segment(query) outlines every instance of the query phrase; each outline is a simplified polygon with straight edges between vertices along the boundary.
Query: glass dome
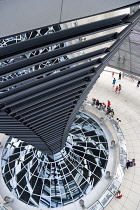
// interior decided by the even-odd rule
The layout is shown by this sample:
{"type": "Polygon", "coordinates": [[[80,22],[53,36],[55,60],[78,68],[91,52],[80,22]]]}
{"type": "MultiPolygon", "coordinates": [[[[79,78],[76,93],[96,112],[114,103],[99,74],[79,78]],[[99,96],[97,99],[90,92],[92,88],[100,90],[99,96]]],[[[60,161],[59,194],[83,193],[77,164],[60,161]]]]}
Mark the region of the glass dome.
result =
{"type": "Polygon", "coordinates": [[[2,174],[5,182],[10,191],[12,191],[15,196],[22,201],[30,205],[38,207],[57,207],[66,205],[79,199],[90,192],[93,188],[100,180],[105,170],[108,160],[108,145],[106,137],[98,123],[88,116],[80,112],[76,116],[76,117],[72,125],[64,148],[58,153],[51,156],[43,153],[27,143],[14,138],[9,138],[9,139],[4,148],[2,158],[2,174]]]}

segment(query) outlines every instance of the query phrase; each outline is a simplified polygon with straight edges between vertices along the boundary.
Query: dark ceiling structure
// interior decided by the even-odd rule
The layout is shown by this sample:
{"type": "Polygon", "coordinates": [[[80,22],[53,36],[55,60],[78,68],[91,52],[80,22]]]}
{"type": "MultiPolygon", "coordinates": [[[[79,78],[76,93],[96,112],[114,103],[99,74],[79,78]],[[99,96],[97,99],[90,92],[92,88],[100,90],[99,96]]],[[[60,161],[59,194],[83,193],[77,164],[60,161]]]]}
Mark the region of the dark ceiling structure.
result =
{"type": "Polygon", "coordinates": [[[119,15],[120,10],[117,10],[113,13],[107,13],[99,20],[94,19],[89,22],[85,19],[83,24],[79,24],[78,21],[69,22],[64,24],[57,24],[39,29],[23,32],[23,33],[1,38],[0,43],[0,120],[0,131],[11,136],[25,141],[33,145],[37,148],[49,154],[54,154],[60,151],[65,145],[69,130],[77,112],[84,100],[90,90],[111,58],[138,21],[140,16],[140,9],[131,15],[122,11],[119,15]]]}

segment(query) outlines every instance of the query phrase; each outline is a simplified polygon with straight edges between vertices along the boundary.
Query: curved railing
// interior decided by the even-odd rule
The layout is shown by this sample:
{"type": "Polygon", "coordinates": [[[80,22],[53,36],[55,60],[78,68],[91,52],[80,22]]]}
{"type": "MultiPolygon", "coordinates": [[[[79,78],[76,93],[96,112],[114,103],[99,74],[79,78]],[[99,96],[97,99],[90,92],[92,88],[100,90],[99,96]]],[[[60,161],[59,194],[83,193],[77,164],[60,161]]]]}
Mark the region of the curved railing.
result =
{"type": "MultiPolygon", "coordinates": [[[[86,208],[89,210],[101,210],[105,208],[111,201],[115,196],[116,193],[120,187],[124,177],[126,169],[127,153],[125,139],[122,131],[120,127],[116,121],[110,116],[105,117],[106,112],[104,110],[100,110],[95,106],[92,105],[92,103],[87,101],[88,102],[85,102],[82,108],[83,108],[86,110],[88,110],[88,106],[91,106],[94,112],[96,108],[96,113],[98,109],[98,111],[102,116],[103,119],[108,121],[110,123],[114,130],[116,134],[118,142],[115,145],[116,148],[117,146],[118,158],[114,173],[110,178],[111,178],[111,182],[110,183],[99,199],[90,206],[86,208]]],[[[102,123],[105,123],[105,121],[102,121],[102,123]]],[[[92,111],[91,108],[90,110],[92,111]]]]}

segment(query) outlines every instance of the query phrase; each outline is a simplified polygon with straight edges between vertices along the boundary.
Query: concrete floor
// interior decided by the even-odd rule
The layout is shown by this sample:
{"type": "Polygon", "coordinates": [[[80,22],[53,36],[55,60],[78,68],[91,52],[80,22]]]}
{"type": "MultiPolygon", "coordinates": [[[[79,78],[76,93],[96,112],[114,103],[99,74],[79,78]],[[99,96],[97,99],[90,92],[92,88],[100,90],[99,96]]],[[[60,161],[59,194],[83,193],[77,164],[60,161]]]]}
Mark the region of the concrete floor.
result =
{"type": "MultiPolygon", "coordinates": [[[[112,80],[113,80],[111,72],[104,71],[94,86],[94,88],[89,92],[88,99],[90,102],[92,97],[100,100],[99,101],[107,103],[107,99],[111,101],[111,107],[114,109],[115,113],[114,119],[118,117],[121,121],[120,126],[124,134],[127,147],[128,155],[128,159],[136,158],[136,166],[128,169],[126,172],[125,177],[121,186],[121,190],[123,194],[122,199],[113,199],[110,204],[106,208],[106,210],[140,210],[140,87],[138,88],[136,87],[137,81],[133,81],[129,78],[123,78],[120,80],[118,80],[118,71],[114,71],[116,72],[114,76],[117,80],[116,85],[121,84],[122,88],[120,94],[115,94],[115,88],[112,87],[112,80]]],[[[108,66],[105,70],[111,70],[108,66]]]]}

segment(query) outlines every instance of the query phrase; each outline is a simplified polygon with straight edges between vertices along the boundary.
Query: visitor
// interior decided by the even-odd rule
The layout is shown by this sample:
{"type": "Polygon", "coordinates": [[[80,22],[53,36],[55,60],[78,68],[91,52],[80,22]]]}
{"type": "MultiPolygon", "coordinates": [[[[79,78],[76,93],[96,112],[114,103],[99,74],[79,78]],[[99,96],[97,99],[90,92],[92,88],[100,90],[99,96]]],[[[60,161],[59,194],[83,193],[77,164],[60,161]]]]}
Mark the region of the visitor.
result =
{"type": "Polygon", "coordinates": [[[119,189],[116,194],[116,198],[121,199],[122,197],[122,193],[119,189]]]}
{"type": "Polygon", "coordinates": [[[96,99],[94,98],[92,98],[92,105],[95,105],[96,103],[96,99]]]}
{"type": "Polygon", "coordinates": [[[96,103],[97,108],[99,105],[99,100],[97,98],[96,103]]]}
{"type": "Polygon", "coordinates": [[[121,123],[121,121],[118,117],[116,120],[116,121],[118,125],[120,121],[121,123]]]}
{"type": "Polygon", "coordinates": [[[119,74],[119,80],[121,80],[121,71],[119,74]]]}
{"type": "Polygon", "coordinates": [[[99,103],[98,109],[101,110],[102,106],[102,103],[99,103]]]}
{"type": "Polygon", "coordinates": [[[131,159],[133,160],[130,162],[130,167],[136,166],[135,159],[131,159]]]}
{"type": "Polygon", "coordinates": [[[115,86],[116,80],[114,77],[112,84],[113,84],[113,88],[115,86]]]}
{"type": "Polygon", "coordinates": [[[115,89],[116,95],[118,93],[119,87],[117,85],[115,89]]]}
{"type": "Polygon", "coordinates": [[[112,108],[110,111],[110,114],[113,118],[114,114],[114,110],[112,108]]]}
{"type": "Polygon", "coordinates": [[[137,86],[135,87],[139,87],[140,83],[140,79],[137,83],[137,86]]]}
{"type": "Polygon", "coordinates": [[[130,166],[130,163],[132,163],[128,160],[126,164],[127,170],[130,166]]]}
{"type": "Polygon", "coordinates": [[[102,109],[105,110],[106,106],[106,105],[103,101],[102,105],[102,109]]]}
{"type": "Polygon", "coordinates": [[[118,94],[119,93],[120,93],[121,88],[121,84],[119,84],[118,94]]]}
{"type": "Polygon", "coordinates": [[[107,107],[110,107],[111,103],[108,99],[107,103],[107,107]]]}
{"type": "Polygon", "coordinates": [[[136,165],[135,159],[132,159],[133,165],[133,166],[137,166],[136,165]]]}
{"type": "Polygon", "coordinates": [[[107,115],[110,114],[111,110],[111,107],[109,105],[107,108],[107,112],[106,113],[107,115]]]}

